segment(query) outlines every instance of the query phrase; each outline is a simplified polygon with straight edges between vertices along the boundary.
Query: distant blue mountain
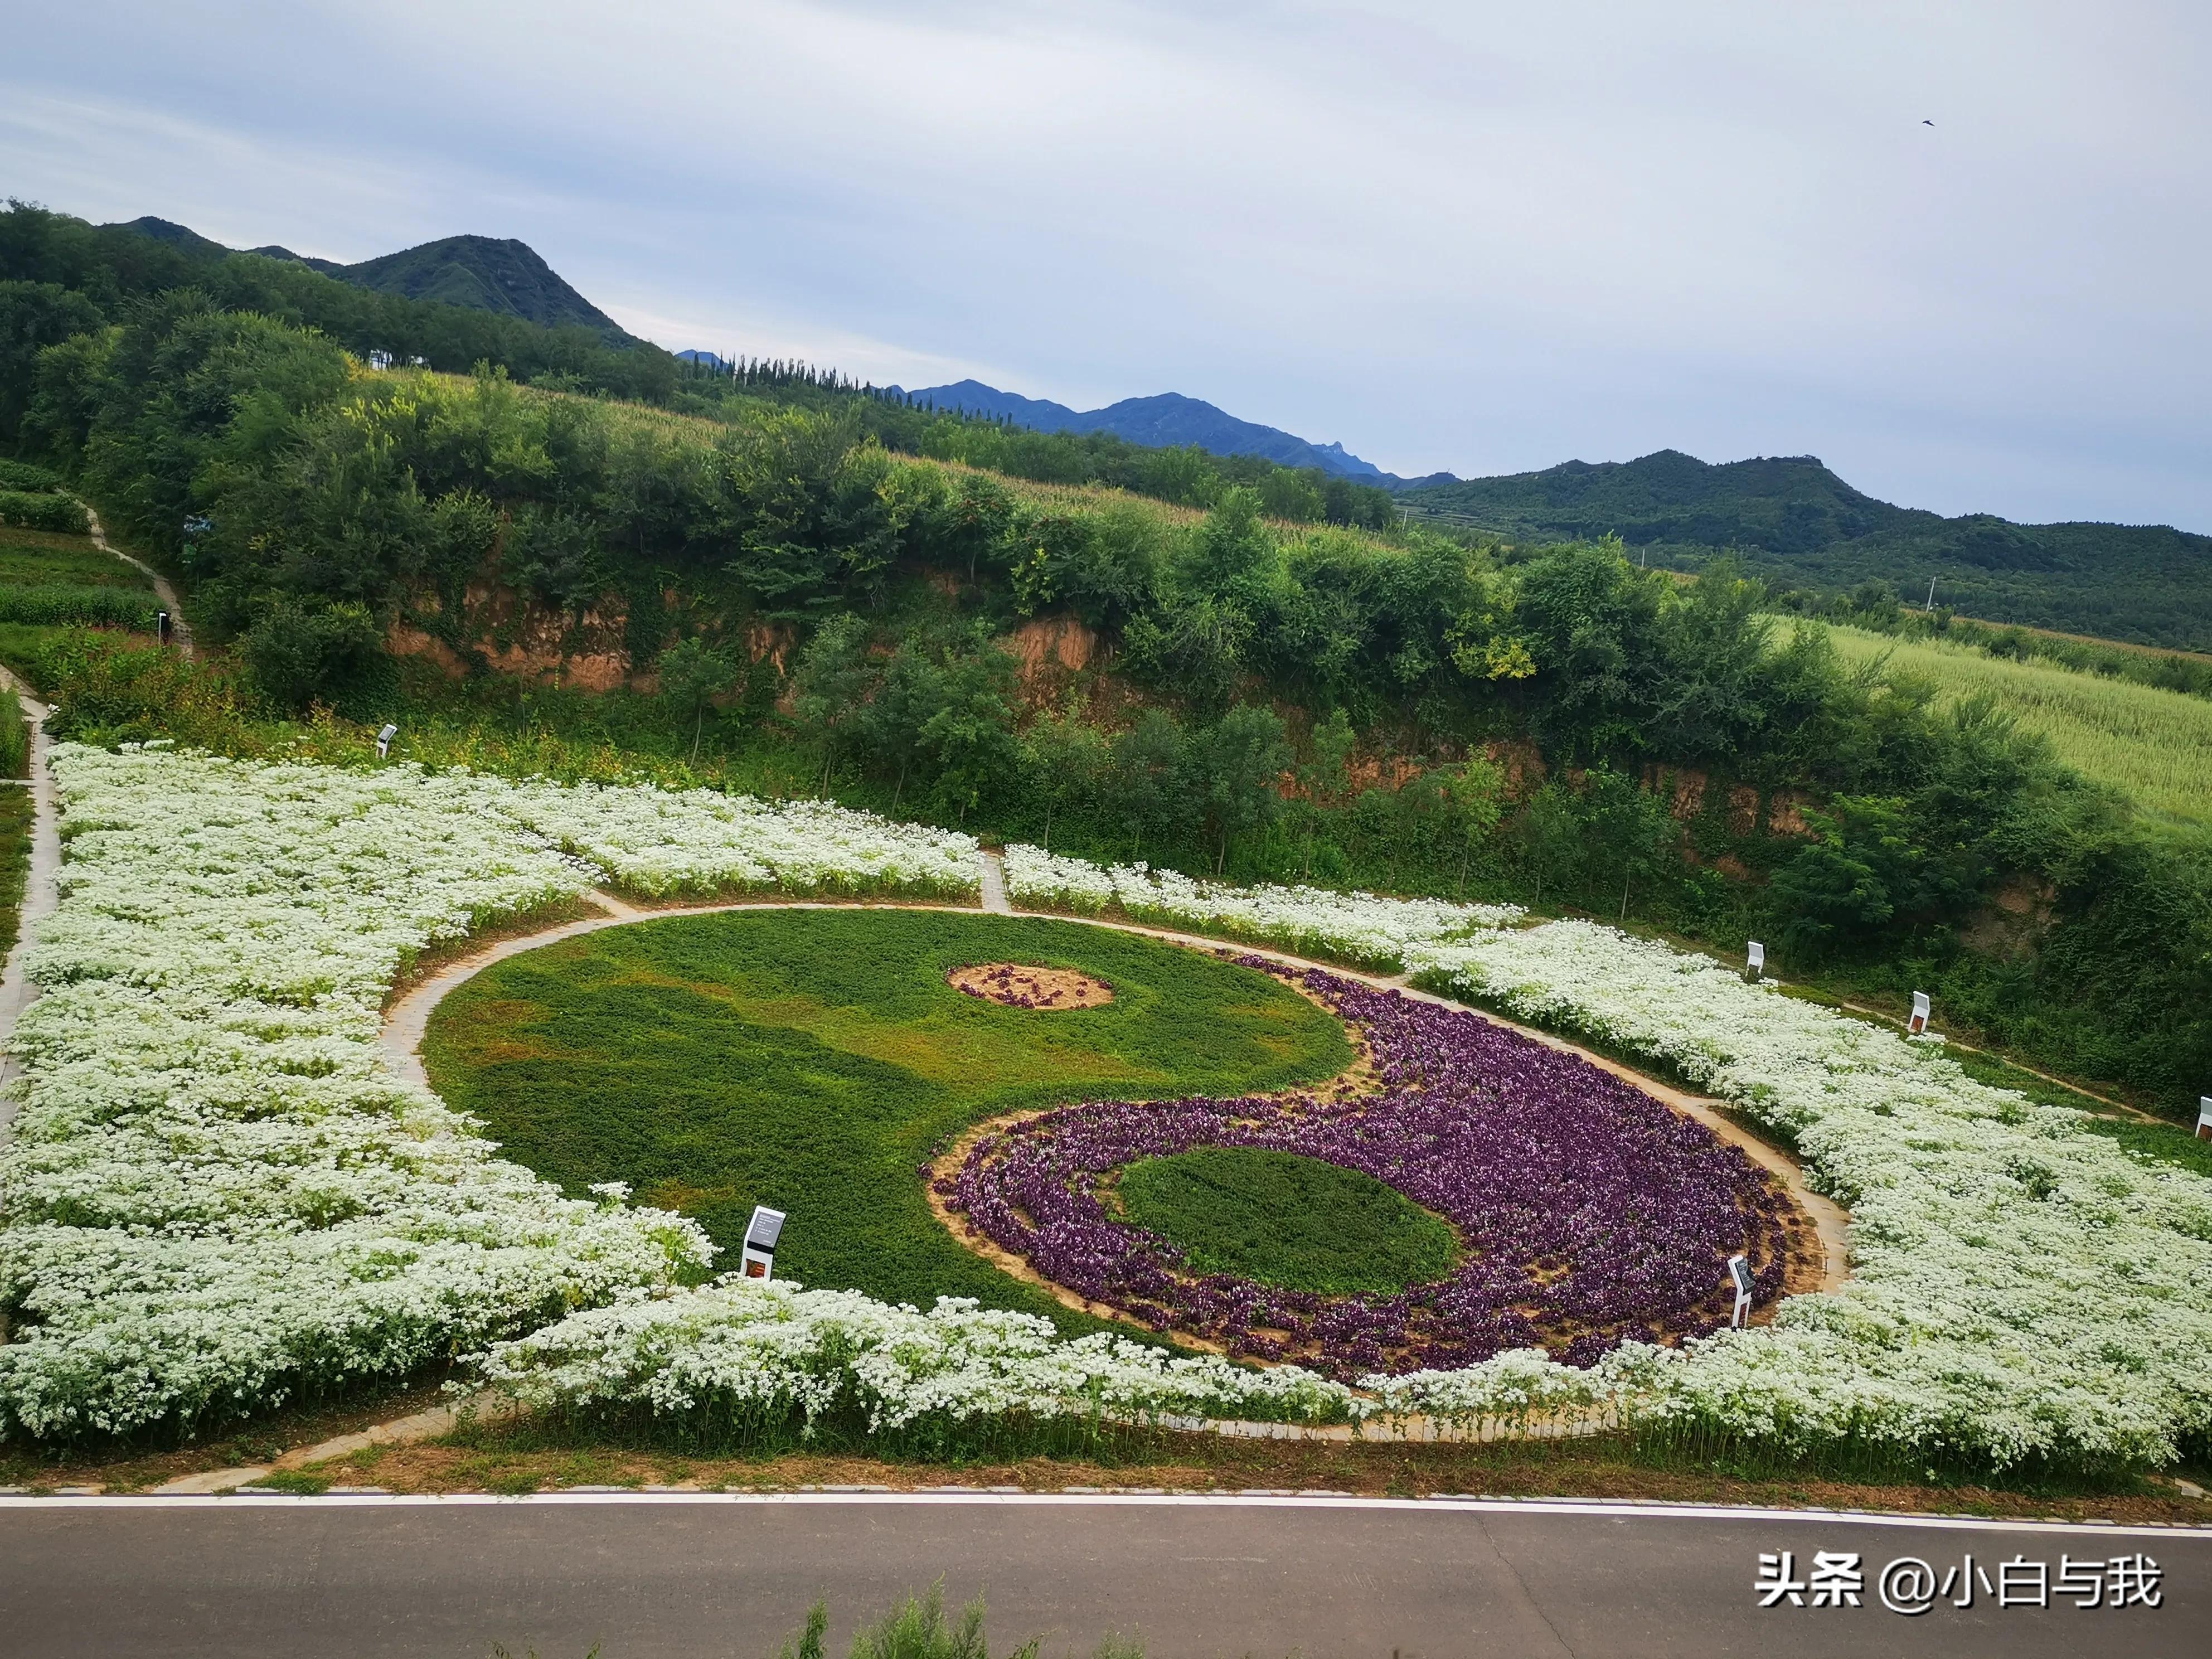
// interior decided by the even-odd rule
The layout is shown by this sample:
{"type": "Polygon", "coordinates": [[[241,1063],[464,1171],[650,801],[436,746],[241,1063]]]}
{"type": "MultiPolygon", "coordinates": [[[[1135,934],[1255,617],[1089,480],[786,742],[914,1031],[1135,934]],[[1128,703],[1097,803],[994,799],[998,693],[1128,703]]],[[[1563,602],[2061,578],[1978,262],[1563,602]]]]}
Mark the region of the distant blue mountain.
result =
{"type": "Polygon", "coordinates": [[[1085,433],[1102,430],[1145,447],[1195,446],[1218,454],[1258,456],[1287,467],[1315,469],[1356,481],[1389,486],[1409,483],[1346,451],[1340,441],[1320,446],[1282,430],[1237,419],[1210,403],[1173,393],[1126,399],[1098,410],[1081,412],[1054,401],[1030,398],[967,380],[905,394],[939,409],[1000,419],[1039,431],[1085,433]]]}
{"type": "Polygon", "coordinates": [[[673,354],[678,360],[699,364],[714,373],[728,373],[734,365],[711,350],[685,349],[673,354]]]}

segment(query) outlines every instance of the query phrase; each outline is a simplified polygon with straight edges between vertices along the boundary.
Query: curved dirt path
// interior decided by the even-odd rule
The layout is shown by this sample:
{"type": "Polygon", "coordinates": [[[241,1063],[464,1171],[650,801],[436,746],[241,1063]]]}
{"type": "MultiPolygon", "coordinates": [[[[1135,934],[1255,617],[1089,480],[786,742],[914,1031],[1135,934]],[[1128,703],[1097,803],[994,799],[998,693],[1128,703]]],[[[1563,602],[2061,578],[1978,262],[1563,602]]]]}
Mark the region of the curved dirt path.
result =
{"type": "Polygon", "coordinates": [[[89,536],[97,548],[134,567],[147,576],[171,620],[172,640],[182,656],[189,659],[196,654],[193,636],[175,588],[164,575],[140,558],[112,547],[106,539],[97,513],[87,503],[83,503],[87,511],[89,536]]]}
{"type": "MultiPolygon", "coordinates": [[[[29,695],[4,667],[0,667],[0,694],[16,696],[30,729],[30,776],[28,784],[34,806],[29,862],[16,939],[10,943],[3,974],[0,972],[0,1084],[11,1079],[19,1066],[6,1049],[20,1013],[39,994],[25,975],[25,962],[34,925],[56,908],[61,857],[57,794],[46,761],[47,743],[43,725],[49,710],[29,695]]],[[[0,1138],[3,1138],[17,1109],[13,1098],[0,1097],[0,1138]]]]}

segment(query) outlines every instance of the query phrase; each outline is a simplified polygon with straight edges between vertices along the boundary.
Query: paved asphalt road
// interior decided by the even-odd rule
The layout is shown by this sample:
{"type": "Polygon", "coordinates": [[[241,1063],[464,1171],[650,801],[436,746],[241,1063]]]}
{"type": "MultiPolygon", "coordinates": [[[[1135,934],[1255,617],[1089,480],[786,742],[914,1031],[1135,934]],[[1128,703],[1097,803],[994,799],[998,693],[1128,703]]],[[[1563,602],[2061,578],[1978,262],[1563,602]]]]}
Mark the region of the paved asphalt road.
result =
{"type": "Polygon", "coordinates": [[[1047,1655],[1087,1654],[1109,1626],[1139,1632],[1152,1659],[1194,1656],[1700,1656],[2056,1655],[2203,1656],[2212,1651],[2212,1530],[1881,1522],[1833,1516],[1542,1504],[965,1497],[588,1498],[547,1499],[0,1499],[0,1647],[21,1656],[437,1656],[486,1659],[495,1643],[546,1659],[578,1659],[597,1644],[605,1659],[769,1659],[818,1593],[830,1597],[832,1654],[842,1654],[854,1623],[941,1576],[956,1602],[988,1589],[994,1651],[1042,1633],[1047,1655]],[[1898,1557],[1921,1557],[1940,1574],[1968,1556],[1995,1581],[2002,1561],[2105,1560],[2140,1551],[2163,1568],[2161,1607],[2002,1609],[1977,1584],[1972,1606],[1904,1617],[1881,1606],[1873,1576],[1898,1557]],[[1760,1553],[1785,1551],[1802,1578],[1819,1550],[1859,1554],[1869,1576],[1862,1607],[1757,1607],[1760,1553]]]}

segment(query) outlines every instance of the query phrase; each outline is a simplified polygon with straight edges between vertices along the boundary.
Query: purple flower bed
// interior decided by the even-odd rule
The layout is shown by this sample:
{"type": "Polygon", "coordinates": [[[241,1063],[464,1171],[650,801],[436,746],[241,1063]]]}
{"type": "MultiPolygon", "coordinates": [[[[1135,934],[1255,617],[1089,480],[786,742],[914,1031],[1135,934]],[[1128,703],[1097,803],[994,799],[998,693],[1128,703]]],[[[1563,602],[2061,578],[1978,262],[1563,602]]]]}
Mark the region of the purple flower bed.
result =
{"type": "Polygon", "coordinates": [[[1056,1283],[1152,1325],[1217,1340],[1243,1357],[1296,1359],[1341,1376],[1468,1365],[1506,1349],[1541,1346],[1565,1362],[1587,1365],[1621,1341],[1698,1334],[1723,1325],[1732,1295],[1721,1288],[1728,1255],[1749,1253],[1761,1303],[1781,1292],[1787,1247],[1787,1204],[1744,1153],[1609,1073],[1476,1017],[1316,972],[1291,973],[1255,957],[1244,963],[1304,983],[1365,1036],[1381,1079],[1377,1094],[1086,1103],[1055,1110],[981,1140],[939,1192],[986,1235],[1056,1283]],[[1299,1154],[1366,1172],[1453,1224],[1467,1250],[1451,1277],[1389,1295],[1325,1297],[1185,1268],[1177,1245],[1114,1217],[1098,1193],[1103,1177],[1132,1161],[1206,1146],[1257,1147],[1299,1154]]]}

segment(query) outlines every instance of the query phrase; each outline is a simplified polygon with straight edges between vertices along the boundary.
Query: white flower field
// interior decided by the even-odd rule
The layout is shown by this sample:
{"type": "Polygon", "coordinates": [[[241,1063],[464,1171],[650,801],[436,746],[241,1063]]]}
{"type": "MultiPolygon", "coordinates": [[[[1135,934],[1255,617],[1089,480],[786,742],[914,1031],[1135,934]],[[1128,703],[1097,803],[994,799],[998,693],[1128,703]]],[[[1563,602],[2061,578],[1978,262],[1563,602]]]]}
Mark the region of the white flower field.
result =
{"type": "Polygon", "coordinates": [[[1786,1300],[1771,1325],[1665,1349],[1632,1343],[1585,1371],[1517,1351],[1465,1370],[1370,1379],[1357,1391],[1287,1366],[1261,1372],[1105,1336],[1060,1342],[1043,1321],[949,1300],[927,1314],[842,1291],[712,1281],[707,1239],[684,1218],[627,1204],[617,1188],[579,1201],[501,1157],[466,1120],[386,1070],[375,1042],[384,997],[424,949],[613,881],[645,894],[726,892],[974,894],[976,844],[812,802],[780,807],[709,794],[213,759],[153,746],[113,753],[64,744],[54,754],[68,845],[61,908],[38,929],[30,969],[45,993],[20,1022],[14,1136],[0,1157],[0,1292],[19,1311],[0,1355],[0,1433],[52,1437],[189,1423],[461,1354],[526,1404],[665,1412],[858,1408],[876,1425],[994,1413],[1500,1419],[1581,1411],[1716,1431],[1784,1452],[1844,1443],[2008,1466],[2041,1457],[2158,1465],[2212,1419],[2212,1181],[2130,1155],[2067,1112],[1971,1081],[1940,1050],[1743,981],[1710,961],[1576,921],[1522,928],[1513,909],[1215,884],[1010,848],[1006,873],[1018,902],[1220,932],[1411,970],[1425,982],[1642,1056],[1709,1090],[1798,1147],[1811,1180],[1851,1207],[1854,1279],[1839,1291],[1786,1300]]]}

